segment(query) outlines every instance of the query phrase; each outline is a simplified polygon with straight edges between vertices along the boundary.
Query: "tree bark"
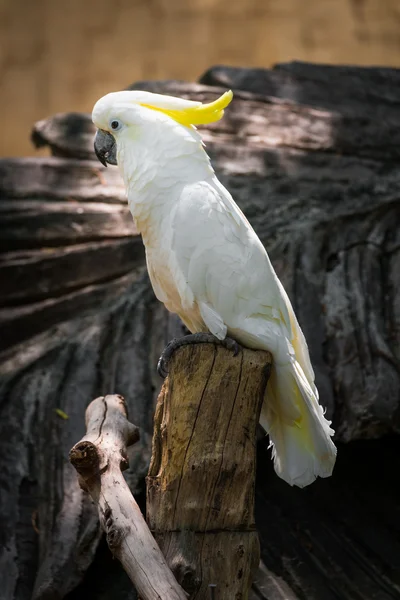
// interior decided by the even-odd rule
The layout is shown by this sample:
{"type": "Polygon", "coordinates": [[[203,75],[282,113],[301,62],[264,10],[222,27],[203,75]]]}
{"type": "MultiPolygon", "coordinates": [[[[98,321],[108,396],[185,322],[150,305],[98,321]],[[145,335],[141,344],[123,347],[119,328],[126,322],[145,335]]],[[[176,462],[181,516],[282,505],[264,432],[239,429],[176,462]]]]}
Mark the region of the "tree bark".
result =
{"type": "Polygon", "coordinates": [[[178,349],[173,355],[169,374],[159,395],[155,417],[152,457],[147,482],[147,520],[173,572],[185,590],[196,600],[210,600],[209,585],[214,583],[218,600],[247,599],[254,574],[259,562],[259,545],[254,518],[254,499],[256,456],[256,430],[271,363],[270,353],[243,349],[235,357],[231,351],[214,344],[196,344],[178,349]]]}
{"type": "Polygon", "coordinates": [[[70,460],[79,474],[81,487],[90,494],[98,509],[101,524],[106,533],[108,545],[111,551],[120,561],[143,600],[186,600],[186,595],[176,581],[167,565],[161,552],[154,540],[121,472],[128,467],[127,448],[139,439],[139,431],[137,427],[128,422],[125,401],[120,395],[110,395],[95,399],[88,407],[86,413],[87,435],[70,450],[70,460]]]}

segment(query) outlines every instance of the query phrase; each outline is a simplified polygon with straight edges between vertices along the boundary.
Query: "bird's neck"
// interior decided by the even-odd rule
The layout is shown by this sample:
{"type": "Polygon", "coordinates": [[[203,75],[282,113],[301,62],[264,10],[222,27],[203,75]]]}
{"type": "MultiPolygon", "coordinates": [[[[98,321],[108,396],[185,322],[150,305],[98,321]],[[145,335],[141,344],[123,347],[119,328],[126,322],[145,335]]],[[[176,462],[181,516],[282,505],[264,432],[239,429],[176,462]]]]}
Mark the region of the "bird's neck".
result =
{"type": "Polygon", "coordinates": [[[125,182],[130,210],[135,220],[138,229],[144,237],[144,231],[150,228],[154,229],[155,223],[159,223],[166,215],[171,213],[173,205],[178,201],[183,189],[193,184],[213,177],[214,173],[209,158],[204,149],[201,138],[197,131],[179,126],[178,130],[176,135],[154,135],[121,145],[118,150],[118,163],[125,182]]]}

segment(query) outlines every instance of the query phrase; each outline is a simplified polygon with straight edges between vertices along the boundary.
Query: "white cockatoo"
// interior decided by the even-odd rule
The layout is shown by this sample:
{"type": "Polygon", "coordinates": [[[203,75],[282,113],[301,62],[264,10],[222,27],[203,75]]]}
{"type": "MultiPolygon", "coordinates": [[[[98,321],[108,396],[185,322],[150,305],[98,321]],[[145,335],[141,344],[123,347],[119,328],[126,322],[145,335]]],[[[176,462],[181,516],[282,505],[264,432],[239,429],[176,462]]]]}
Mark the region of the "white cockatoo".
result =
{"type": "Polygon", "coordinates": [[[332,475],[337,450],[331,438],[333,432],[320,404],[306,342],[288,297],[273,268],[266,251],[252,227],[227,190],[216,177],[196,126],[218,121],[233,97],[230,91],[209,104],[142,91],[123,91],[106,95],[95,104],[91,118],[98,129],[95,140],[95,151],[102,163],[118,164],[126,187],[130,210],[145,245],[148,271],[156,295],[168,310],[177,314],[192,333],[209,332],[221,341],[227,336],[248,348],[268,350],[273,355],[273,364],[259,423],[270,436],[276,473],[289,484],[304,487],[317,478],[332,475]]]}

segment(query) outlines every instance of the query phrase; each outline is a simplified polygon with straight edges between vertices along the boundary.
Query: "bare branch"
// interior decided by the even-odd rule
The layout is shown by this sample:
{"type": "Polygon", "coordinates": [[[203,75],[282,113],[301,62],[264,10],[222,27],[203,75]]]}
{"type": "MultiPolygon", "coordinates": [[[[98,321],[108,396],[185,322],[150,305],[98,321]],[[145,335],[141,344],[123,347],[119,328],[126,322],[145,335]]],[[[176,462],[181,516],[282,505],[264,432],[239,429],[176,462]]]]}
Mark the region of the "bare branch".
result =
{"type": "Polygon", "coordinates": [[[87,435],[70,450],[70,461],[78,472],[81,486],[88,491],[98,508],[100,520],[107,537],[107,542],[111,551],[120,561],[136,588],[142,600],[187,600],[186,594],[176,581],[148,527],[143,516],[128,487],[121,473],[128,465],[126,448],[139,440],[139,430],[127,420],[126,406],[123,397],[116,395],[110,395],[93,400],[86,411],[87,435]]]}

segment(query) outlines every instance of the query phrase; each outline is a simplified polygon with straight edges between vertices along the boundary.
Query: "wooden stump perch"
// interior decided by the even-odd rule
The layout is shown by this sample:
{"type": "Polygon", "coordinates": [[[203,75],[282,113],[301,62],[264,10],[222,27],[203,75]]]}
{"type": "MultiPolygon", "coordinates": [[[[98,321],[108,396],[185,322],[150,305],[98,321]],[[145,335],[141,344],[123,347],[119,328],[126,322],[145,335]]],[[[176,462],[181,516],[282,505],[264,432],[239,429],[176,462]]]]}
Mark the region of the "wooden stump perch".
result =
{"type": "Polygon", "coordinates": [[[86,412],[87,435],[70,450],[70,459],[79,474],[81,486],[90,493],[99,510],[100,522],[107,535],[107,542],[112,552],[121,562],[143,600],[186,600],[186,595],[175,580],[150,532],[142,515],[121,473],[128,465],[126,447],[139,440],[139,430],[127,420],[126,406],[122,396],[110,395],[98,398],[91,403],[86,412]]]}
{"type": "Polygon", "coordinates": [[[147,481],[147,521],[173,572],[184,589],[196,600],[209,600],[209,584],[216,584],[215,597],[219,600],[247,600],[254,572],[259,562],[259,544],[254,522],[254,500],[256,453],[256,430],[271,363],[270,353],[244,349],[236,356],[221,346],[210,344],[196,344],[178,349],[172,357],[169,374],[160,393],[156,411],[152,458],[147,481]]]}
{"type": "Polygon", "coordinates": [[[270,353],[241,349],[237,356],[219,345],[207,343],[182,347],[175,352],[170,362],[170,372],[159,395],[155,418],[152,459],[147,480],[147,517],[154,539],[121,473],[128,466],[126,448],[140,439],[138,429],[127,420],[126,406],[122,397],[115,395],[98,398],[91,403],[86,412],[87,435],[70,450],[70,460],[78,472],[81,485],[90,494],[97,506],[110,549],[121,562],[143,600],[185,600],[187,591],[191,599],[206,600],[210,599],[210,585],[215,586],[217,600],[246,600],[259,559],[259,544],[254,522],[255,453],[257,424],[271,365],[270,353]]]}

